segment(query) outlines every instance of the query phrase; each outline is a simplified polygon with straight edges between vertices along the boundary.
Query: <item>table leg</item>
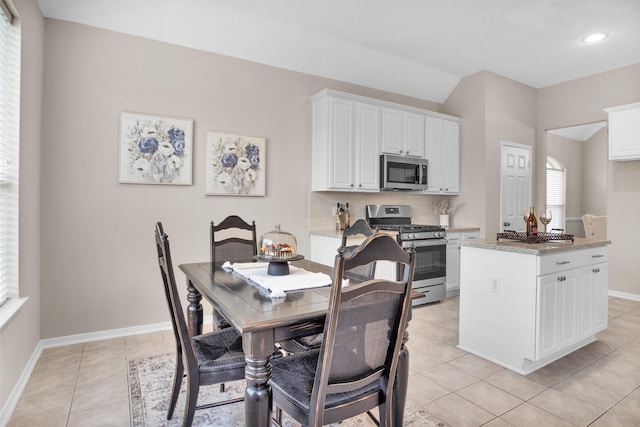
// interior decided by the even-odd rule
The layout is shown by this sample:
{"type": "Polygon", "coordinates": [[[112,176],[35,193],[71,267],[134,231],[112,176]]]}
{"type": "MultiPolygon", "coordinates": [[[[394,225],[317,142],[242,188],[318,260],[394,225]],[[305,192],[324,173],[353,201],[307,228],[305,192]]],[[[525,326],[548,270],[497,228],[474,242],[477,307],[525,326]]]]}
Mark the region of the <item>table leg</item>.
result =
{"type": "Polygon", "coordinates": [[[271,425],[272,397],[270,386],[268,384],[268,380],[271,374],[271,369],[268,357],[253,358],[247,356],[246,359],[245,377],[247,382],[247,386],[245,392],[245,425],[253,427],[267,427],[271,425]]]}
{"type": "Polygon", "coordinates": [[[405,329],[402,346],[399,353],[399,357],[396,374],[395,386],[395,390],[393,394],[393,413],[394,421],[393,425],[402,427],[408,386],[409,376],[409,352],[406,343],[408,340],[408,329],[405,329]]]}
{"type": "Polygon", "coordinates": [[[203,326],[203,309],[200,303],[202,296],[196,289],[190,279],[187,279],[187,299],[189,303],[187,310],[189,335],[193,336],[202,334],[203,326]]]}

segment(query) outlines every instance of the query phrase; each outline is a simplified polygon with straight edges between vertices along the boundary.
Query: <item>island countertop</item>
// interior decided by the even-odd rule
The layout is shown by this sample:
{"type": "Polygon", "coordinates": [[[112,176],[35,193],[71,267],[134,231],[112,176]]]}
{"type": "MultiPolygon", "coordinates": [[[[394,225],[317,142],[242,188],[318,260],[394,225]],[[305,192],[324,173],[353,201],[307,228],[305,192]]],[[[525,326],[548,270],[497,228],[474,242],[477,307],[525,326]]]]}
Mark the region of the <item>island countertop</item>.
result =
{"type": "Polygon", "coordinates": [[[568,241],[555,241],[539,243],[530,243],[517,241],[478,239],[463,241],[459,244],[462,246],[480,248],[492,250],[538,255],[542,255],[561,252],[599,247],[605,246],[612,243],[608,240],[600,240],[581,238],[574,238],[574,242],[568,241]]]}

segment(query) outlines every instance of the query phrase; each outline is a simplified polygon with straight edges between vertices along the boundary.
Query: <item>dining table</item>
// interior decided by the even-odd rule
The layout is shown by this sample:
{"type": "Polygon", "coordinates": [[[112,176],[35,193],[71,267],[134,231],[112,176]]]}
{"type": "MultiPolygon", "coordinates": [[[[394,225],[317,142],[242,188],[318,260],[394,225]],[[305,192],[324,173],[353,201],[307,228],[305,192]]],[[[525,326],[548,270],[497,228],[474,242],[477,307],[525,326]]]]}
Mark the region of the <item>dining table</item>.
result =
{"type": "MultiPolygon", "coordinates": [[[[190,335],[200,335],[203,328],[203,312],[201,301],[203,297],[241,334],[246,363],[245,372],[245,426],[266,427],[271,425],[272,413],[272,398],[269,380],[271,374],[270,359],[276,344],[293,339],[323,332],[330,296],[331,286],[318,287],[287,292],[285,298],[271,298],[268,290],[227,268],[222,268],[222,263],[200,262],[179,265],[180,270],[185,274],[187,285],[187,317],[190,335]]],[[[408,383],[409,355],[407,348],[408,334],[406,328],[398,362],[393,402],[394,425],[402,425],[408,383]]],[[[311,272],[323,272],[332,278],[333,268],[305,259],[290,262],[290,264],[311,272]]]]}

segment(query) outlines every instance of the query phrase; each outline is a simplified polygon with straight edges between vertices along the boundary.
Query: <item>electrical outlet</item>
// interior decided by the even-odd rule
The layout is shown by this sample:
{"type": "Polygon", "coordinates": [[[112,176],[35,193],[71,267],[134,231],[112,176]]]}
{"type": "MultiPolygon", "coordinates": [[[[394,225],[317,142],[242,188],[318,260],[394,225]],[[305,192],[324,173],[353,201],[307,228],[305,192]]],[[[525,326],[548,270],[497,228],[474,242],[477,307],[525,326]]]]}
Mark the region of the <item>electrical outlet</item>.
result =
{"type": "Polygon", "coordinates": [[[490,278],[490,291],[494,293],[500,293],[501,291],[501,284],[499,279],[495,278],[490,278]]]}
{"type": "Polygon", "coordinates": [[[332,216],[336,216],[337,214],[337,206],[333,205],[335,206],[332,206],[332,216]]]}

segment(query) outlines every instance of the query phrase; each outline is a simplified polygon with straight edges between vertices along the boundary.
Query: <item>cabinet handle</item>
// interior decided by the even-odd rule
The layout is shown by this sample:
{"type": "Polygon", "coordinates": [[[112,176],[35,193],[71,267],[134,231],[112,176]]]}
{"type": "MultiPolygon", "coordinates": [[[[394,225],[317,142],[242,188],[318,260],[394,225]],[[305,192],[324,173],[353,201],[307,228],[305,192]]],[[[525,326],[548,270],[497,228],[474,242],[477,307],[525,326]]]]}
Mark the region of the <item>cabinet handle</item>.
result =
{"type": "Polygon", "coordinates": [[[570,261],[559,261],[555,263],[558,265],[562,265],[570,263],[570,261]]]}
{"type": "Polygon", "coordinates": [[[358,187],[362,187],[362,184],[359,184],[358,187]]]}
{"type": "Polygon", "coordinates": [[[605,256],[602,254],[598,254],[596,255],[592,255],[592,258],[600,258],[605,256]]]}
{"type": "Polygon", "coordinates": [[[450,189],[446,188],[445,187],[445,191],[448,191],[450,189]]]}

